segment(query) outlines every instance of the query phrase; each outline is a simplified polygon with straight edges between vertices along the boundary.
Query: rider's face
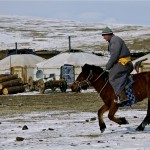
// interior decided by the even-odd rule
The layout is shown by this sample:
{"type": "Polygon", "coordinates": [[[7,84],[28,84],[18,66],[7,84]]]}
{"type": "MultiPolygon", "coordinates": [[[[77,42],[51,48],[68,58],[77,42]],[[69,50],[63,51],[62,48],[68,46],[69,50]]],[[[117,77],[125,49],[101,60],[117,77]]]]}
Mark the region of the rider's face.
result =
{"type": "Polygon", "coordinates": [[[111,37],[111,35],[103,35],[103,38],[107,41],[109,41],[111,37]]]}

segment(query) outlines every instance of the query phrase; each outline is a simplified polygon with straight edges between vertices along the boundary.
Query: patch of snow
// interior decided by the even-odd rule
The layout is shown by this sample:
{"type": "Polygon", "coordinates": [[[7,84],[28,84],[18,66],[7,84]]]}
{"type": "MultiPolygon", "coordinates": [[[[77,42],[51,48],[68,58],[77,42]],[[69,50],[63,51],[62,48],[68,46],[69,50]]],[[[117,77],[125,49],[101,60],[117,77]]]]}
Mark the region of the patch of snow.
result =
{"type": "MultiPolygon", "coordinates": [[[[14,94],[10,94],[13,95],[43,95],[38,91],[26,91],[26,92],[14,94]]],[[[53,91],[50,89],[46,89],[44,93],[44,94],[57,93],[61,93],[61,90],[58,88],[56,88],[55,91],[53,91]]],[[[89,93],[96,92],[94,88],[90,88],[86,90],[81,90],[81,93],[89,93]]],[[[69,87],[66,91],[68,93],[72,93],[72,91],[69,87]]]]}
{"type": "Polygon", "coordinates": [[[15,48],[15,42],[18,42],[18,47],[23,48],[31,48],[37,50],[44,50],[42,49],[51,50],[56,50],[63,51],[68,50],[68,36],[72,36],[72,48],[79,48],[84,49],[85,46],[85,51],[93,51],[93,49],[91,48],[87,48],[89,47],[97,45],[103,45],[105,42],[102,37],[101,34],[102,29],[108,26],[114,30],[115,34],[120,36],[127,40],[132,40],[140,36],[140,38],[146,38],[149,36],[150,32],[150,27],[148,26],[123,25],[116,24],[114,25],[110,24],[90,23],[77,22],[73,21],[51,20],[39,18],[28,17],[12,16],[8,16],[0,15],[0,50],[15,48]]]}
{"type": "Polygon", "coordinates": [[[3,149],[12,150],[25,150],[29,149],[36,150],[63,150],[61,149],[68,150],[97,150],[101,149],[108,150],[117,150],[115,149],[122,150],[149,150],[150,133],[149,135],[150,129],[148,125],[145,129],[145,131],[141,132],[135,131],[135,128],[139,125],[146,115],[146,111],[132,110],[122,110],[117,113],[117,116],[126,117],[130,124],[124,125],[119,125],[107,119],[107,113],[103,116],[106,123],[107,127],[104,133],[100,133],[96,113],[85,112],[63,111],[36,112],[28,114],[17,115],[5,116],[0,117],[1,122],[0,127],[1,134],[0,137],[0,149],[5,150],[3,149]],[[24,141],[15,141],[18,136],[25,138],[24,141]],[[27,124],[28,130],[22,130],[22,127],[27,124]],[[96,120],[92,121],[90,119],[96,116],[96,120]]]}

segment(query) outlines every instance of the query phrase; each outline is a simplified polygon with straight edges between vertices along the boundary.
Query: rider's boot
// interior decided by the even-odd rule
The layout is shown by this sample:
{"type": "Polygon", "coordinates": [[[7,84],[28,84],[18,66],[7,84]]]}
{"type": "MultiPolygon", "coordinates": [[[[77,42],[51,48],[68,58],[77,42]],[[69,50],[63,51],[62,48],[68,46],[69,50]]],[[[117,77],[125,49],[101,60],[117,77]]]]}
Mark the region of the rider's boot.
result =
{"type": "Polygon", "coordinates": [[[130,100],[129,99],[126,95],[124,90],[121,92],[122,93],[117,96],[116,97],[114,101],[115,102],[119,104],[123,102],[130,100]]]}

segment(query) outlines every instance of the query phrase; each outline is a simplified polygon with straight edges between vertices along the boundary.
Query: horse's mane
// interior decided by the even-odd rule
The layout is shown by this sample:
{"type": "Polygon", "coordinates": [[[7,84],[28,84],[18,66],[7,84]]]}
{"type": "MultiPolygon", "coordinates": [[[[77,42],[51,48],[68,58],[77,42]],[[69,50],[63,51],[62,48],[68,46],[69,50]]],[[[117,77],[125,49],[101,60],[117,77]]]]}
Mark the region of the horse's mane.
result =
{"type": "MultiPolygon", "coordinates": [[[[92,65],[86,64],[85,64],[82,69],[85,70],[89,70],[87,71],[91,70],[96,73],[99,74],[100,74],[105,70],[99,66],[92,65]]],[[[104,74],[105,74],[105,77],[108,77],[108,72],[106,70],[104,74]]]]}

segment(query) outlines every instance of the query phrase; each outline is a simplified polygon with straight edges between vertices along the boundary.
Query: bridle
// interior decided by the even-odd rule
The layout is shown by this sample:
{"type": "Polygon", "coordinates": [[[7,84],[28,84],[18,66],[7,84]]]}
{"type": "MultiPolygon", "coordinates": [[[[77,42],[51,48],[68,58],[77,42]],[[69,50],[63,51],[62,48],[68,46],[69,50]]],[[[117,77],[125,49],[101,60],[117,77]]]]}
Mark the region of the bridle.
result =
{"type": "MultiPolygon", "coordinates": [[[[89,86],[96,82],[106,71],[104,70],[92,83],[91,80],[93,77],[93,73],[91,69],[90,72],[87,78],[84,80],[80,82],[78,81],[73,82],[78,85],[76,86],[81,89],[83,86],[88,85],[89,86]]],[[[104,89],[108,82],[108,79],[101,90],[100,90],[99,94],[101,94],[102,90],[104,89]]]]}
{"type": "Polygon", "coordinates": [[[87,85],[90,86],[91,84],[90,80],[92,79],[93,75],[92,70],[90,70],[90,72],[87,78],[84,80],[80,82],[78,81],[73,82],[78,85],[76,86],[80,88],[80,90],[83,86],[87,85]]]}

